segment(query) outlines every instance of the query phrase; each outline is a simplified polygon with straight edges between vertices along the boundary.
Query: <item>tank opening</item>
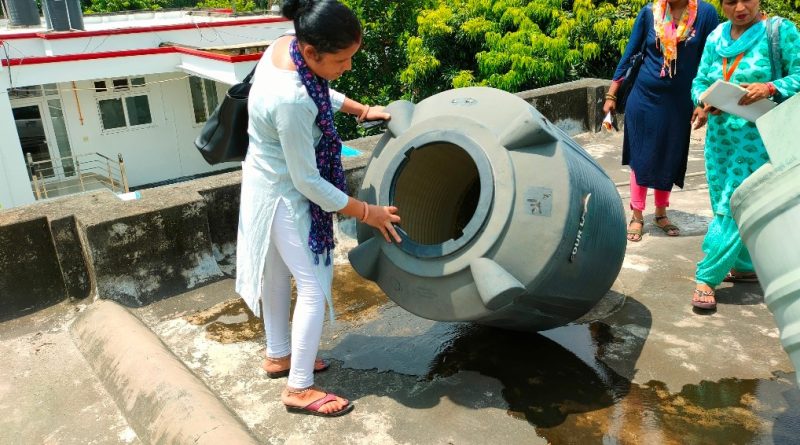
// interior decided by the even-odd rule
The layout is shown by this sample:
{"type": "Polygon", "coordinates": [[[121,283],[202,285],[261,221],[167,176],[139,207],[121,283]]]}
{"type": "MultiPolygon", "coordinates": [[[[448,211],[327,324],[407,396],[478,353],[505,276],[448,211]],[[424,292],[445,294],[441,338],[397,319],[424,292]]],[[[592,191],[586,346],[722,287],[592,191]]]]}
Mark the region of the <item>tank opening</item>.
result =
{"type": "Polygon", "coordinates": [[[455,144],[444,142],[437,142],[422,146],[408,153],[405,163],[400,167],[393,189],[393,203],[399,208],[402,221],[401,226],[411,240],[422,245],[434,245],[443,243],[451,239],[456,240],[463,235],[463,231],[475,214],[481,192],[479,170],[473,158],[462,148],[455,144]]]}

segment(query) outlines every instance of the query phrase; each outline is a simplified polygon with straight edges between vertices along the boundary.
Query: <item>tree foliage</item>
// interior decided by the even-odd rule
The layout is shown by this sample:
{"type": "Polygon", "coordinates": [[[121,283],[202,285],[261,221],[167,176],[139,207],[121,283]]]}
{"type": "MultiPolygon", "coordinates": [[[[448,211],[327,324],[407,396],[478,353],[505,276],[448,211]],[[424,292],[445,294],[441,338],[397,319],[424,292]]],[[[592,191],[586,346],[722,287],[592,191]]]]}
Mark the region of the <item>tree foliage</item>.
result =
{"type": "Polygon", "coordinates": [[[160,10],[167,6],[168,0],[89,0],[82,3],[85,14],[102,13],[106,13],[122,11],[147,10],[160,10]]]}
{"type": "Polygon", "coordinates": [[[422,10],[417,21],[417,31],[408,40],[407,65],[400,76],[413,98],[422,98],[447,88],[480,85],[490,86],[510,91],[518,91],[591,75],[609,75],[616,63],[630,33],[636,14],[645,0],[620,0],[615,4],[604,2],[596,4],[590,0],[575,0],[569,3],[557,0],[450,0],[439,2],[435,8],[422,10]]]}
{"type": "MultiPolygon", "coordinates": [[[[514,92],[584,77],[610,77],[626,45],[637,13],[648,0],[438,0],[434,6],[422,10],[417,20],[417,28],[407,41],[407,64],[400,79],[412,98],[420,99],[445,89],[477,85],[490,86],[514,92]]],[[[800,0],[762,0],[762,9],[797,21],[800,0]]],[[[719,0],[709,0],[714,5],[719,9],[719,0]]]]}
{"type": "MultiPolygon", "coordinates": [[[[433,3],[426,0],[409,0],[395,1],[375,0],[343,0],[356,14],[361,21],[364,32],[361,49],[353,58],[352,70],[344,75],[333,84],[333,88],[364,104],[383,105],[400,98],[403,94],[403,87],[399,74],[406,64],[406,43],[411,31],[415,28],[417,12],[423,7],[433,3]]],[[[363,130],[358,130],[353,118],[339,115],[337,119],[337,128],[345,139],[363,135],[363,130]]]]}

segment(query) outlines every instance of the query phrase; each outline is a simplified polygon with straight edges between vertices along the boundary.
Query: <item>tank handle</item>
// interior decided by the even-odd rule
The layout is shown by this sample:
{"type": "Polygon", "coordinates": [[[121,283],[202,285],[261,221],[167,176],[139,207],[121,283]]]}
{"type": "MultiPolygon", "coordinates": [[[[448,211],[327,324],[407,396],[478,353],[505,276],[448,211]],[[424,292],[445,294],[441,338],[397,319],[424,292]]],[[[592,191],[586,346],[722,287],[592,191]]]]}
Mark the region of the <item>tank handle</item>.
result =
{"type": "Polygon", "coordinates": [[[492,259],[484,258],[478,258],[470,262],[470,268],[472,275],[480,296],[486,308],[492,310],[496,310],[513,302],[515,298],[525,293],[526,289],[523,284],[501,266],[492,259]]]}

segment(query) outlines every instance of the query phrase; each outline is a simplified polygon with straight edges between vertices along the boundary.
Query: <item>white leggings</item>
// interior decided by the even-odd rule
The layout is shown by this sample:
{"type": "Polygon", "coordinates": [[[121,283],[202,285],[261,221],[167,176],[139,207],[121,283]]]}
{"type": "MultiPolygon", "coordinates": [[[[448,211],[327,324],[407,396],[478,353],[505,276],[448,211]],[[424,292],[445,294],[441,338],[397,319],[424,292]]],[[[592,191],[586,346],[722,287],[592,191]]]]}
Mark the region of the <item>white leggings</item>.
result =
{"type": "Polygon", "coordinates": [[[312,386],[314,381],[314,365],[320,342],[324,319],[325,295],[314,273],[313,266],[306,252],[308,247],[299,236],[292,217],[285,203],[279,199],[272,225],[270,245],[265,264],[262,292],[262,304],[266,334],[267,356],[271,358],[285,357],[291,353],[291,365],[288,386],[300,389],[312,386]],[[290,340],[289,325],[291,294],[291,275],[295,278],[297,293],[290,340]]]}

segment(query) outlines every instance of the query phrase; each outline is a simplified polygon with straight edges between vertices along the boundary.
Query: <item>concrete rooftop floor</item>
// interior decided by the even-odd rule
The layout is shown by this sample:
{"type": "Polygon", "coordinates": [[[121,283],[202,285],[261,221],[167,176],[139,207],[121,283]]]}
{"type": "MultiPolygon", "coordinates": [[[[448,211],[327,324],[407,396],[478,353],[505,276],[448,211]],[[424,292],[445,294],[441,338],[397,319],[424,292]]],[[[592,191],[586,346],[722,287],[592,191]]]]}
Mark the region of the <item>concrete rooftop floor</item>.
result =
{"type": "MultiPolygon", "coordinates": [[[[355,244],[352,238],[339,247],[334,288],[338,322],[325,328],[320,355],[332,361],[332,370],[318,375],[316,384],[355,400],[356,411],[337,420],[287,414],[278,399],[285,380],[269,380],[260,368],[264,351],[261,327],[244,311],[229,279],[133,311],[202,380],[229,406],[262,443],[445,444],[524,443],[543,444],[793,444],[800,438],[800,398],[793,366],[779,344],[778,331],[757,284],[726,285],[718,292],[719,310],[711,315],[695,315],[690,306],[695,263],[701,258],[700,245],[711,215],[703,172],[701,132],[693,136],[686,187],[672,194],[670,217],[682,230],[682,236],[670,239],[652,224],[652,196],[648,202],[646,233],[641,243],[629,243],[623,269],[608,296],[578,323],[538,334],[523,334],[458,323],[441,323],[421,319],[392,304],[374,284],[359,279],[346,262],[344,252],[355,244]]],[[[0,411],[0,443],[135,444],[141,442],[71,340],[68,325],[91,301],[62,304],[0,324],[0,411]]],[[[575,137],[617,183],[628,182],[627,167],[620,166],[621,133],[583,134],[575,137]]],[[[627,208],[627,186],[618,187],[627,208]]]]}

